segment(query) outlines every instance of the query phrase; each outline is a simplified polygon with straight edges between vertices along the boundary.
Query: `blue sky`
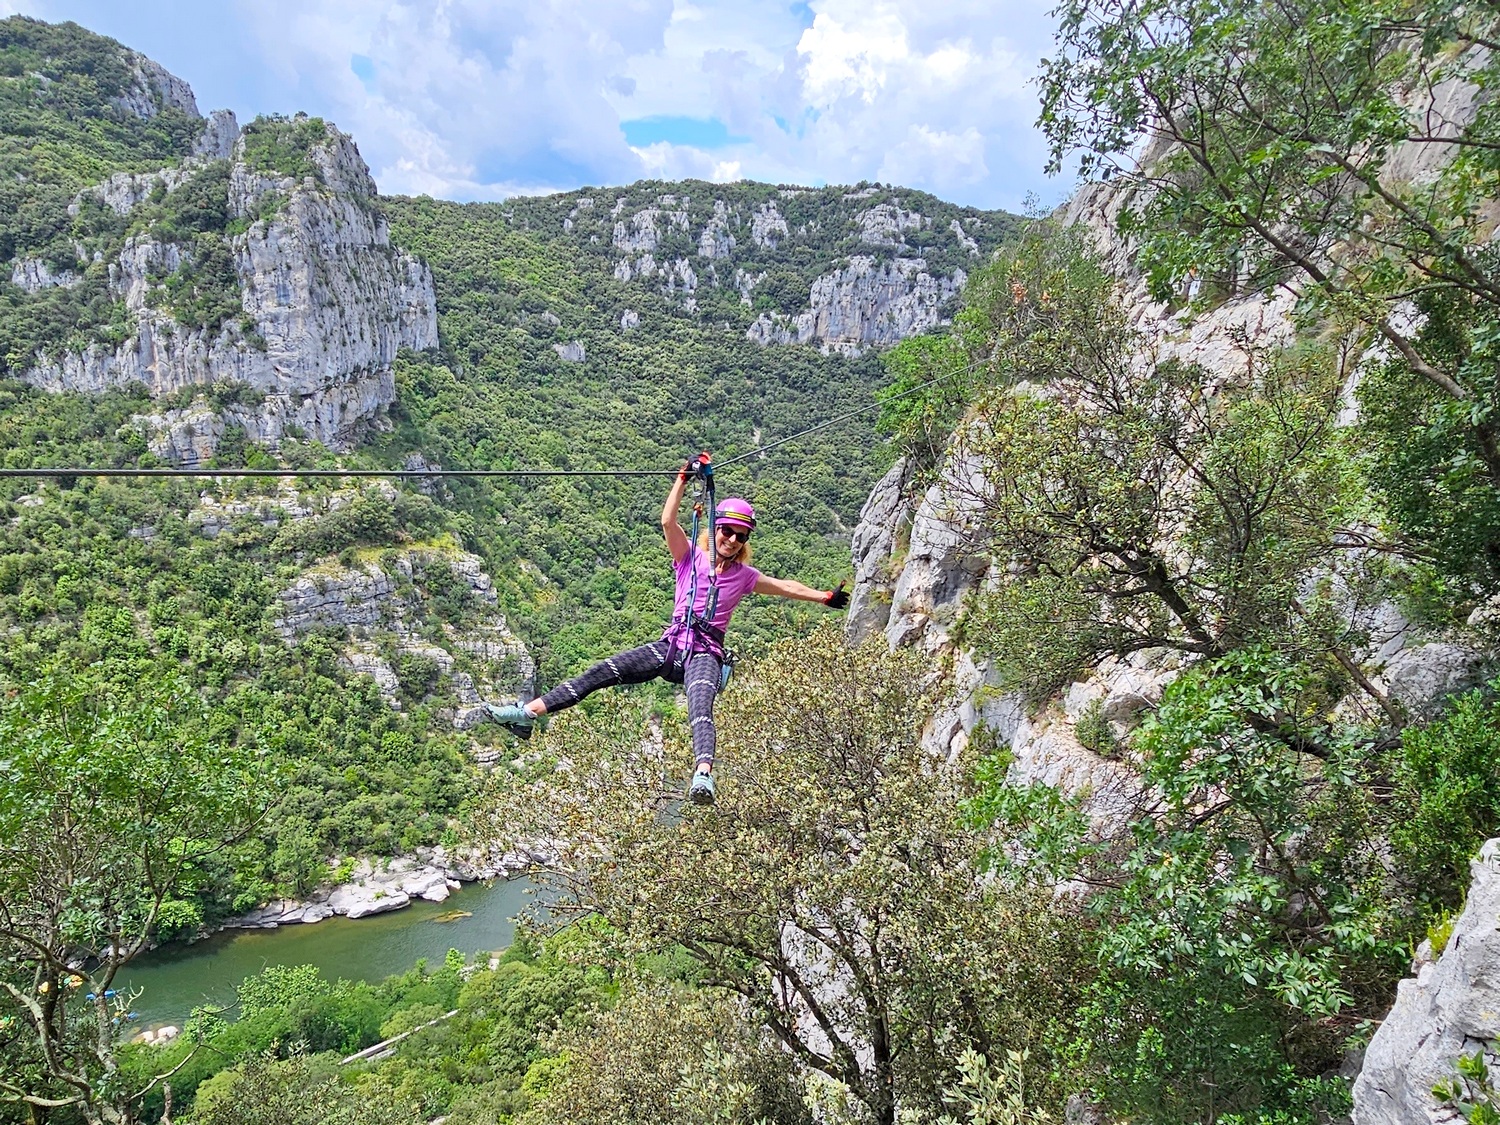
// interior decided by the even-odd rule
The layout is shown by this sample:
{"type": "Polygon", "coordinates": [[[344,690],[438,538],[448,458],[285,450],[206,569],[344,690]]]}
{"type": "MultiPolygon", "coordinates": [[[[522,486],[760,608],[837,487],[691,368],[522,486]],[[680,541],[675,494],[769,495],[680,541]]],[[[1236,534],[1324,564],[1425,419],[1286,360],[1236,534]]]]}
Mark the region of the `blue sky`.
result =
{"type": "Polygon", "coordinates": [[[1039,5],[1004,0],[369,0],[0,0],[0,13],[79,22],[147,54],[193,85],[201,109],[232,108],[244,122],[259,113],[303,111],[328,118],[354,135],[382,190],[468,200],[655,178],[747,179],[814,184],[877,180],[920,188],[962,204],[1019,209],[1028,193],[1055,204],[1072,185],[1043,177],[1044,148],[1036,131],[1035,63],[1050,46],[1050,22],[1039,5]]]}

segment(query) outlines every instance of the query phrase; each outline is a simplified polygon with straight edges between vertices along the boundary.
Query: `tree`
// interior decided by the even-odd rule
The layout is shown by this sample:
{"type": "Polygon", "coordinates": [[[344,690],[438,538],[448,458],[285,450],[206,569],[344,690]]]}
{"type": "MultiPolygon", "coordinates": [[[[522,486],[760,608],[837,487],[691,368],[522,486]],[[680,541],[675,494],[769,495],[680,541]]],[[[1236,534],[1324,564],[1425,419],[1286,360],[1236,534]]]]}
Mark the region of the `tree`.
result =
{"type": "Polygon", "coordinates": [[[532,1125],[652,1125],[659,1122],[706,1125],[775,1121],[780,1125],[796,1125],[810,1120],[797,1087],[788,1080],[785,1057],[732,998],[679,985],[645,981],[614,1008],[596,1013],[585,1025],[553,1036],[550,1044],[559,1055],[532,1068],[549,1072],[544,1091],[521,1120],[532,1125]]]}
{"type": "MultiPolygon", "coordinates": [[[[919,727],[931,701],[916,659],[875,645],[852,650],[828,628],[772,649],[722,700],[719,802],[711,812],[672,815],[662,804],[663,771],[687,762],[686,742],[675,728],[667,757],[652,749],[640,715],[560,716],[547,733],[546,747],[565,766],[528,784],[508,786],[494,796],[483,830],[505,839],[553,841],[558,854],[535,873],[557,892],[546,908],[554,921],[596,913],[636,949],[684,948],[700,964],[702,984],[739,995],[754,1007],[798,1064],[842,1084],[871,1121],[890,1125],[898,1107],[941,1114],[944,1089],[959,1082],[954,1060],[966,1044],[991,1057],[1043,1041],[1073,992],[1080,928],[1046,894],[1002,893],[981,878],[985,840],[967,826],[962,810],[967,770],[945,768],[918,745],[919,727]]],[[[1047,1089],[1048,1058],[1039,1054],[1028,1078],[1047,1089]]]]}
{"type": "Polygon", "coordinates": [[[1489,246],[1489,202],[1500,195],[1500,112],[1488,94],[1500,79],[1499,16],[1491,5],[1461,0],[1346,0],[1265,4],[1247,0],[1063,0],[1055,55],[1044,64],[1042,125],[1051,143],[1054,170],[1078,153],[1084,173],[1121,174],[1131,185],[1121,225],[1138,240],[1139,259],[1159,299],[1178,292],[1195,272],[1218,294],[1286,287],[1322,312],[1365,325],[1406,368],[1445,399],[1462,422],[1466,451],[1493,489],[1500,484],[1500,427],[1490,340],[1500,301],[1500,259],[1489,246]],[[1473,328],[1459,349],[1424,334],[1410,300],[1433,297],[1458,304],[1473,328]],[[1138,165],[1133,158],[1143,135],[1148,143],[1138,165]]]}
{"type": "Polygon", "coordinates": [[[189,891],[202,862],[251,831],[263,809],[267,778],[255,753],[225,747],[205,737],[201,704],[172,681],[141,683],[132,697],[113,695],[82,676],[57,675],[9,689],[0,703],[0,972],[0,1099],[44,1110],[71,1107],[89,1123],[129,1121],[144,1089],[128,1089],[118,1079],[115,1049],[132,1000],[114,987],[121,968],[147,947],[165,902],[189,891]]]}
{"type": "Polygon", "coordinates": [[[1337,424],[1345,368],[1340,354],[1317,349],[1247,354],[1247,371],[1237,378],[1211,380],[1202,369],[1151,355],[1115,300],[1112,281],[1067,234],[1000,261],[982,281],[968,322],[991,359],[968,415],[954,437],[944,474],[946,489],[970,525],[976,545],[1007,573],[975,598],[960,626],[965,640],[992,658],[1010,685],[1040,699],[1102,657],[1161,647],[1209,658],[1274,637],[1283,648],[1322,653],[1387,707],[1347,652],[1351,638],[1325,611],[1326,601],[1360,596],[1370,558],[1347,549],[1365,541],[1351,531],[1364,513],[1358,478],[1337,424]]]}
{"type": "Polygon", "coordinates": [[[193,1120],[199,1125],[411,1125],[424,1119],[416,1106],[397,1103],[388,1097],[370,1097],[364,1090],[339,1082],[337,1062],[333,1056],[297,1056],[281,1060],[263,1056],[254,1056],[237,1066],[219,1073],[201,1085],[193,1107],[193,1120]]]}

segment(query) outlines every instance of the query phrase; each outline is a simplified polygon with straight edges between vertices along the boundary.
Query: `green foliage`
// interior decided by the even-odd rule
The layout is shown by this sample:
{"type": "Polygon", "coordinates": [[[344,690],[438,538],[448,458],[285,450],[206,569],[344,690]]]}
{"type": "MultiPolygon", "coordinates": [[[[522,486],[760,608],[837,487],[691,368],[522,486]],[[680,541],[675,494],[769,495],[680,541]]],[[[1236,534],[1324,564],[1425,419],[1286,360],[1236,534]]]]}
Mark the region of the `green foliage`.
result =
{"type": "Polygon", "coordinates": [[[964,638],[993,659],[1006,684],[1040,700],[1102,657],[1162,646],[1209,657],[1271,637],[1286,647],[1332,648],[1317,592],[1331,570],[1356,589],[1364,576],[1334,548],[1335,530],[1361,512],[1360,485],[1336,423],[1342,375],[1335,356],[1313,349],[1256,356],[1251,379],[1208,393],[1203,371],[1169,362],[1144,363],[1105,275],[1065,238],[1060,247],[1041,238],[976,282],[980,313],[963,322],[977,326],[975,350],[994,357],[968,419],[954,439],[954,459],[968,467],[949,489],[972,508],[977,537],[1009,575],[974,601],[961,625],[964,638]]]}
{"type": "Polygon", "coordinates": [[[1426,726],[1409,726],[1402,734],[1401,745],[1388,755],[1393,784],[1391,843],[1400,864],[1403,879],[1432,906],[1455,903],[1469,882],[1469,862],[1485,839],[1500,832],[1500,705],[1495,702],[1493,683],[1490,691],[1472,691],[1457,698],[1441,718],[1426,726]]]}
{"type": "Polygon", "coordinates": [[[926,703],[912,693],[920,678],[909,654],[890,654],[883,643],[850,650],[834,630],[826,629],[772,648],[720,702],[721,767],[715,811],[675,821],[658,812],[658,793],[689,761],[684,727],[669,729],[667,759],[641,753],[641,721],[595,720],[567,711],[550,725],[542,748],[571,762],[571,769],[499,789],[480,832],[561,841],[559,858],[538,873],[557,889],[550,916],[599,915],[628,950],[686,949],[710,982],[750,998],[800,1064],[841,1084],[875,1121],[891,1123],[898,1103],[912,1112],[939,1114],[963,1045],[1038,1050],[1027,1077],[1043,1100],[1056,1097],[1047,1077],[1053,1060],[1039,1052],[1076,996],[1082,927],[1044,892],[1002,891],[983,880],[984,842],[964,821],[962,778],[932,769],[915,730],[926,703]]]}
{"type": "MultiPolygon", "coordinates": [[[[129,1002],[112,990],[119,969],[148,945],[164,904],[192,894],[220,850],[249,833],[262,809],[267,775],[256,755],[204,731],[204,708],[165,667],[123,689],[93,676],[55,674],[33,682],[8,683],[0,705],[0,953],[0,1016],[25,1034],[0,1034],[0,1095],[7,1101],[34,1099],[74,1111],[89,1123],[129,1121],[144,1090],[115,1080],[115,1033],[129,1002]],[[82,968],[79,950],[93,955],[82,968]]],[[[169,921],[182,924],[180,908],[169,921]]]]}
{"type": "Polygon", "coordinates": [[[1106,757],[1113,756],[1119,749],[1117,737],[1112,726],[1104,713],[1101,699],[1093,699],[1084,707],[1075,724],[1075,735],[1085,748],[1106,757]]]}
{"type": "Polygon", "coordinates": [[[188,153],[202,125],[175,107],[160,105],[152,117],[140,117],[114,103],[134,87],[133,61],[121,45],[71,23],[51,24],[15,15],[0,22],[0,260],[37,256],[58,268],[78,268],[71,245],[68,206],[76,192],[119,171],[149,171],[174,163],[188,153]]]}
{"type": "Polygon", "coordinates": [[[1438,957],[1443,953],[1452,934],[1457,914],[1443,909],[1428,927],[1426,936],[1433,956],[1438,957]]]}
{"type": "Polygon", "coordinates": [[[1495,1086],[1485,1049],[1469,1055],[1460,1055],[1455,1065],[1457,1076],[1439,1081],[1432,1089],[1433,1096],[1455,1109],[1469,1125],[1500,1125],[1500,1093],[1495,1086]]]}
{"type": "Polygon", "coordinates": [[[236,1067],[221,1072],[199,1088],[192,1117],[196,1125],[413,1125],[423,1119],[417,1106],[383,1098],[369,1099],[357,1088],[339,1081],[336,1058],[314,1055],[280,1059],[254,1055],[236,1067]]]}
{"type": "MultiPolygon", "coordinates": [[[[403,713],[391,710],[368,678],[355,676],[340,662],[347,638],[315,633],[290,646],[276,631],[278,593],[322,550],[390,548],[411,542],[436,543],[448,517],[428,498],[412,492],[389,500],[376,490],[338,497],[311,487],[285,499],[325,513],[299,522],[281,521],[295,536],[247,514],[210,540],[198,529],[198,491],[190,486],[81,480],[69,488],[43,487],[34,506],[9,504],[33,485],[17,481],[5,486],[6,519],[0,523],[0,617],[11,638],[0,658],[0,671],[15,679],[50,658],[74,667],[92,665],[96,676],[124,690],[169,668],[199,685],[208,703],[203,729],[242,741],[261,716],[271,735],[265,748],[285,773],[284,803],[272,810],[259,836],[215,858],[193,894],[208,925],[318,876],[313,858],[365,850],[388,853],[439,841],[471,786],[467,739],[429,704],[403,713]],[[287,816],[299,818],[303,828],[278,828],[287,816]]],[[[0,382],[0,457],[12,463],[130,464],[131,416],[153,408],[139,389],[93,398],[47,395],[17,384],[0,382]]],[[[266,489],[251,484],[224,497],[256,504],[267,502],[266,489]]],[[[428,572],[452,576],[441,547],[434,547],[428,572]]],[[[208,393],[227,402],[242,392],[228,384],[208,393]]],[[[432,602],[432,624],[453,612],[432,602]]],[[[429,605],[413,590],[413,606],[429,605]]],[[[427,624],[419,610],[413,628],[427,624]]]]}
{"type": "Polygon", "coordinates": [[[1377,366],[1362,380],[1358,391],[1366,475],[1398,533],[1439,577],[1439,593],[1430,603],[1441,606],[1448,616],[1441,624],[1462,621],[1471,605],[1500,586],[1500,498],[1490,472],[1474,447],[1473,424],[1498,408],[1495,375],[1500,324],[1493,310],[1448,292],[1420,293],[1415,304],[1425,320],[1417,337],[1424,350],[1466,374],[1478,388],[1476,401],[1457,401],[1429,382],[1413,380],[1402,361],[1377,366]]]}
{"type": "Polygon", "coordinates": [[[947,1116],[940,1119],[939,1125],[1026,1125],[1043,1125],[1055,1119],[1047,1112],[1028,1107],[1025,1094],[1026,1051],[1010,1050],[998,1068],[992,1066],[986,1056],[968,1047],[958,1059],[959,1083],[945,1093],[949,1105],[963,1114],[962,1118],[947,1116]]]}
{"type": "MultiPolygon", "coordinates": [[[[1389,348],[1412,397],[1424,386],[1446,401],[1452,413],[1446,423],[1427,415],[1416,451],[1388,458],[1392,488],[1412,516],[1433,518],[1452,535],[1485,536],[1466,517],[1492,505],[1464,481],[1466,462],[1482,466],[1483,487],[1493,490],[1500,471],[1492,338],[1500,292],[1489,237],[1489,202],[1500,194],[1500,162],[1495,155],[1500,112],[1487,92],[1500,83],[1500,62],[1488,48],[1500,20],[1488,5],[1406,0],[1354,0],[1336,5],[1261,5],[1249,0],[1070,0],[1061,6],[1057,49],[1044,66],[1041,123],[1051,142],[1053,168],[1079,153],[1085,174],[1132,164],[1143,133],[1152,140],[1140,170],[1121,169],[1138,190],[1127,194],[1122,224],[1138,243],[1138,257],[1157,299],[1173,298],[1200,278],[1213,296],[1285,286],[1303,294],[1307,310],[1362,326],[1389,348]],[[1477,88],[1475,113],[1440,136],[1429,136],[1438,90],[1477,88]],[[1451,308],[1454,332],[1414,332],[1403,308],[1413,295],[1451,308]],[[1442,471],[1444,461],[1459,474],[1426,508],[1399,477],[1442,471]],[[1421,148],[1432,174],[1403,167],[1403,154],[1421,148]]],[[[1492,571],[1493,558],[1459,565],[1492,571]]]]}
{"type": "Polygon", "coordinates": [[[1124,1115],[1162,1122],[1262,1119],[1312,1123],[1347,1099],[1347,1089],[1324,1078],[1344,1049],[1338,1026],[1352,1019],[1378,1017],[1424,915],[1423,903],[1411,893],[1393,894],[1375,840],[1385,828],[1366,731],[1324,729],[1328,685],[1318,670],[1264,647],[1243,649],[1191,667],[1168,687],[1159,707],[1132,736],[1146,787],[1127,837],[1080,846],[1080,827],[1063,822],[1050,831],[1041,815],[1019,823],[1013,809],[1048,811],[1044,794],[1010,791],[992,774],[974,808],[1014,840],[1001,873],[1045,881],[1081,878],[1092,886],[1102,972],[1089,985],[1076,1027],[1075,1060],[1099,1097],[1124,1115]]]}
{"type": "Polygon", "coordinates": [[[547,1073],[540,1097],[518,1121],[532,1125],[644,1125],[667,1121],[693,1125],[773,1121],[793,1125],[811,1120],[780,1053],[767,1031],[750,1022],[743,1008],[725,996],[661,982],[648,982],[630,992],[621,1003],[569,1031],[550,1037],[548,1047],[556,1053],[557,1065],[547,1073]]]}
{"type": "MultiPolygon", "coordinates": [[[[882,371],[875,357],[825,357],[809,348],[764,349],[744,339],[742,328],[706,322],[643,285],[622,286],[612,275],[612,251],[560,230],[572,194],[545,201],[549,230],[533,234],[534,202],[463,206],[424,199],[386,201],[395,240],[426,257],[437,280],[442,356],[406,356],[397,362],[398,428],[375,446],[378,455],[398,464],[413,450],[447,467],[661,468],[662,479],[558,480],[482,483],[452,482],[445,502],[472,517],[470,547],[486,558],[508,619],[527,637],[545,686],[658,632],[670,612],[672,579],[657,520],[670,471],[690,452],[708,447],[721,457],[742,453],[870,401],[882,371]],[[588,358],[580,364],[561,364],[551,345],[563,339],[583,341],[588,358]],[[638,312],[640,325],[627,333],[617,329],[626,307],[638,312]]],[[[885,454],[864,419],[853,419],[810,442],[793,444],[724,472],[719,492],[747,495],[765,515],[756,536],[757,564],[769,573],[831,588],[847,568],[846,528],[884,466],[885,454]]],[[[748,648],[816,621],[817,609],[753,598],[736,615],[735,638],[748,648]]]]}
{"type": "Polygon", "coordinates": [[[274,114],[257,117],[243,128],[244,160],[250,170],[287,177],[300,181],[309,176],[322,183],[323,175],[320,165],[311,157],[311,150],[328,141],[329,129],[323,119],[300,114],[290,117],[274,114]]]}

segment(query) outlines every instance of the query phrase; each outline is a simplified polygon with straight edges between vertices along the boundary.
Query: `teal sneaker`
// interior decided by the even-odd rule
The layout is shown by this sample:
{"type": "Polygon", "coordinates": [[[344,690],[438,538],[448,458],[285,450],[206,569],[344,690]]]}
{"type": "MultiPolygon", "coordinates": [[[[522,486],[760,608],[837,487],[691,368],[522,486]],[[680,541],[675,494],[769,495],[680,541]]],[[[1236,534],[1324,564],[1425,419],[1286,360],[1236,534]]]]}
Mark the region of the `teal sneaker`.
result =
{"type": "Polygon", "coordinates": [[[484,704],[491,718],[517,738],[529,739],[533,732],[536,720],[519,702],[514,704],[504,705],[489,703],[484,704]]]}
{"type": "Polygon", "coordinates": [[[688,800],[695,805],[704,806],[711,806],[715,800],[715,785],[711,774],[703,772],[695,772],[687,792],[688,800]]]}

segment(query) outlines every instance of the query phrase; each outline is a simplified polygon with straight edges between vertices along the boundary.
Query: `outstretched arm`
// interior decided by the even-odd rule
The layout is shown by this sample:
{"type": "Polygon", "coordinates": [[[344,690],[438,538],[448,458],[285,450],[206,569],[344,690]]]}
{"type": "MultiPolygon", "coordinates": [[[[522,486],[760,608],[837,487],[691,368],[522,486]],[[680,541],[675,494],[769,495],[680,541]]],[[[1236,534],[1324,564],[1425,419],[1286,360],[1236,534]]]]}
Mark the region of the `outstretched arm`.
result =
{"type": "Polygon", "coordinates": [[[753,588],[755,593],[784,597],[791,599],[820,602],[834,608],[842,608],[847,605],[848,595],[843,591],[843,582],[834,590],[819,590],[794,580],[773,578],[762,574],[753,588]]]}
{"type": "Polygon", "coordinates": [[[685,465],[673,485],[665,501],[661,516],[661,525],[665,540],[675,562],[681,562],[691,549],[688,537],[679,523],[678,516],[683,495],[687,486],[687,466],[685,465]]]}

